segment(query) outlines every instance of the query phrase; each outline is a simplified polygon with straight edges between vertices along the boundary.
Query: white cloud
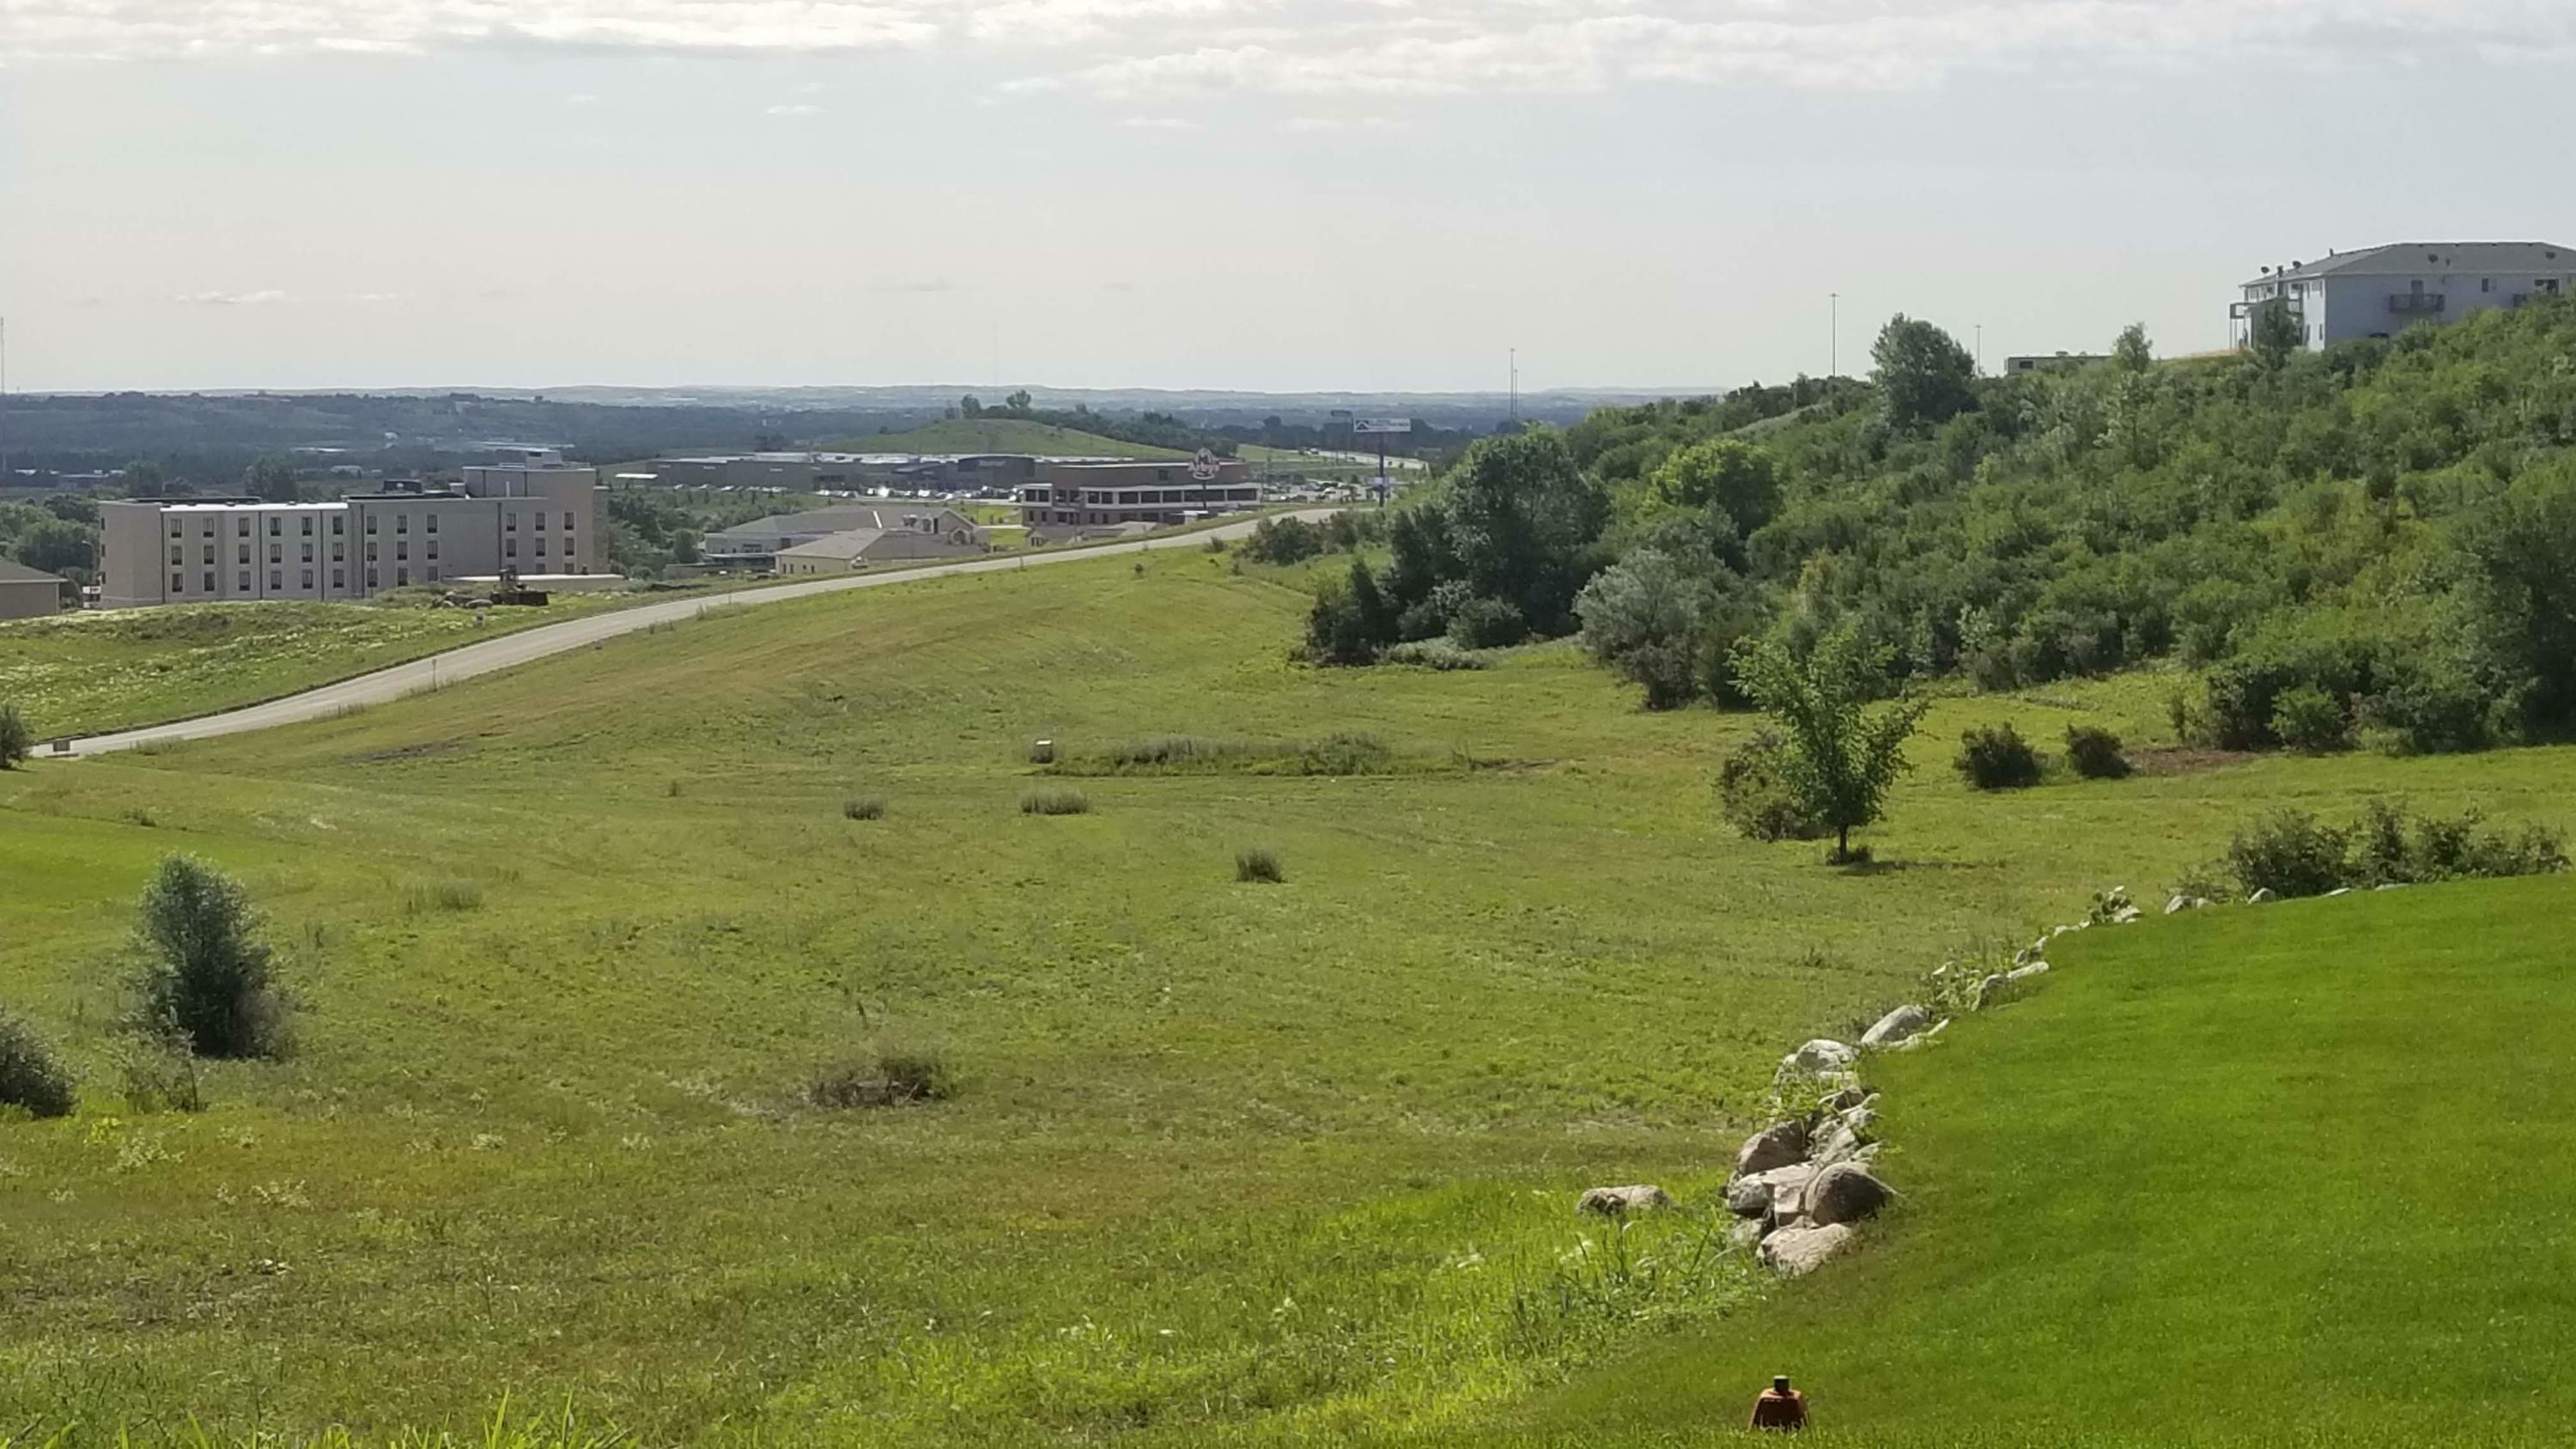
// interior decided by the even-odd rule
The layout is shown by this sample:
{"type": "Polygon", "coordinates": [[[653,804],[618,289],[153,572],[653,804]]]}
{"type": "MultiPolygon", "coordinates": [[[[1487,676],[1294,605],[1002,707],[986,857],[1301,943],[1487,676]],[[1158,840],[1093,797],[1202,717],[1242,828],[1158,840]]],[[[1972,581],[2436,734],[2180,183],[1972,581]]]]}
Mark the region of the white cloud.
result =
{"type": "Polygon", "coordinates": [[[808,103],[775,104],[766,108],[764,114],[774,117],[797,118],[820,116],[825,113],[822,107],[808,103]]]}
{"type": "Polygon", "coordinates": [[[1129,115],[1122,120],[1121,125],[1130,129],[1176,132],[1194,131],[1199,128],[1196,122],[1181,117],[1163,116],[1129,115]]]}
{"type": "Polygon", "coordinates": [[[1296,115],[1281,122],[1280,129],[1294,134],[1324,134],[1391,130],[1396,124],[1384,116],[1370,115],[1344,116],[1336,115],[1296,115]]]}
{"type": "Polygon", "coordinates": [[[2446,54],[2477,65],[2576,52],[2576,8],[2557,0],[0,0],[0,61],[349,51],[403,53],[492,45],[575,46],[593,50],[806,53],[901,48],[986,56],[1018,71],[1017,91],[1076,88],[1129,101],[1200,92],[1432,96],[1474,91],[1597,91],[1624,85],[1759,82],[1805,87],[1890,88],[1936,84],[1973,71],[2227,66],[2262,60],[2306,66],[2403,65],[2446,54]]]}
{"type": "Polygon", "coordinates": [[[206,291],[177,296],[171,300],[186,305],[223,306],[254,306],[276,304],[288,300],[287,293],[277,290],[260,290],[248,292],[206,291]]]}

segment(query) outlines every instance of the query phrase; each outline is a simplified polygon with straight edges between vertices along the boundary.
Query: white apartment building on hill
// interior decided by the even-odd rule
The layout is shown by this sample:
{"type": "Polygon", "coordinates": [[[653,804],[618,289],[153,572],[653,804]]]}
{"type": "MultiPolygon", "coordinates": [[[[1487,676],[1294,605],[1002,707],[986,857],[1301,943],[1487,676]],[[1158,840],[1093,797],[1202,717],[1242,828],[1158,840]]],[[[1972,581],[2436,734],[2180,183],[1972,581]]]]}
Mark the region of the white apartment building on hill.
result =
{"type": "Polygon", "coordinates": [[[2238,347],[2250,345],[2253,320],[2262,307],[2275,300],[2286,303],[2311,350],[2358,338],[2391,336],[2410,325],[2450,322],[2479,311],[2522,306],[2540,298],[2576,292],[2576,250],[2547,243],[2404,243],[2333,254],[2321,261],[2270,268],[2241,288],[2242,296],[2230,309],[2232,341],[2238,347]]]}
{"type": "Polygon", "coordinates": [[[557,454],[535,452],[509,464],[466,468],[457,491],[403,483],[329,502],[267,503],[244,499],[161,499],[102,504],[101,606],[109,608],[266,599],[320,601],[370,598],[388,590],[515,571],[524,578],[605,573],[607,554],[596,469],[565,465],[557,454]]]}

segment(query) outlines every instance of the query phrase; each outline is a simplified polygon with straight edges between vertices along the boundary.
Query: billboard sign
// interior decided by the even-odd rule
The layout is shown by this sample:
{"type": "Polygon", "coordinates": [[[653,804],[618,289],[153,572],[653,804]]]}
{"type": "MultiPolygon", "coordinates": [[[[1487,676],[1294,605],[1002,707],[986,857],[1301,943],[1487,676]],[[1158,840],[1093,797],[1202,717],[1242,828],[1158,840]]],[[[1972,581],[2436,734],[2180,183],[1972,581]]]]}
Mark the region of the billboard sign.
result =
{"type": "Polygon", "coordinates": [[[1413,422],[1410,418],[1394,419],[1380,419],[1360,418],[1353,423],[1353,431],[1358,434],[1409,434],[1413,429],[1413,422]]]}
{"type": "Polygon", "coordinates": [[[1211,449],[1201,448],[1190,466],[1190,473],[1193,480],[1204,483],[1214,481],[1220,476],[1221,468],[1220,461],[1211,449]]]}

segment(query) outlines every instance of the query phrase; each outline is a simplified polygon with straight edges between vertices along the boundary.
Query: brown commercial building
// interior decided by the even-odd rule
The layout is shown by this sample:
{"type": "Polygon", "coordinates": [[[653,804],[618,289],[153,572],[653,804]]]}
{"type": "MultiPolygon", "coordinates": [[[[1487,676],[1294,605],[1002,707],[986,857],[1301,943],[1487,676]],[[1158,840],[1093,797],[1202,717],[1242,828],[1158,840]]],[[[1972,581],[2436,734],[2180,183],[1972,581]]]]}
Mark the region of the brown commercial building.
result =
{"type": "Polygon", "coordinates": [[[1196,516],[1245,510],[1259,505],[1262,491],[1245,462],[1230,459],[1191,461],[1058,462],[1042,465],[1040,481],[1020,488],[1023,522],[1033,529],[1056,531],[1136,524],[1161,525],[1182,523],[1196,516]]]}

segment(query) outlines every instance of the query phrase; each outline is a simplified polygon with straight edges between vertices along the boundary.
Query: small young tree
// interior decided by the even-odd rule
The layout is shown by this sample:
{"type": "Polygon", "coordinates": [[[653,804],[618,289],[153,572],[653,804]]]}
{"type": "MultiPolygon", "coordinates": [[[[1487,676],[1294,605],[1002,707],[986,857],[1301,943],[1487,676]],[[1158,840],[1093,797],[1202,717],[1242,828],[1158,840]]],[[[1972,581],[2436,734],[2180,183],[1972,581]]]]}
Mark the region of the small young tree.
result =
{"type": "Polygon", "coordinates": [[[257,939],[258,920],[243,886],[217,868],[187,855],[166,857],[140,902],[137,937],[146,959],[137,983],[144,1027],[208,1058],[239,1058],[276,1056],[284,1047],[284,1002],[273,981],[271,951],[257,939]]]}
{"type": "Polygon", "coordinates": [[[33,731],[15,705],[0,701],[0,769],[13,768],[26,759],[34,744],[33,731]]]}
{"type": "Polygon", "coordinates": [[[2149,334],[2143,322],[2131,324],[2121,332],[2115,342],[2112,354],[2112,361],[2116,370],[2124,374],[2144,374],[2153,364],[2154,356],[2149,334]]]}
{"type": "Polygon", "coordinates": [[[2285,365],[2291,355],[2306,345],[2305,329],[2285,298],[2272,298],[2256,306],[2252,315],[2249,331],[2250,349],[2258,362],[2266,371],[2276,371],[2285,365]]]}
{"type": "Polygon", "coordinates": [[[1902,432],[1932,428],[1975,406],[1976,362],[1970,353],[1937,325],[1898,314],[1885,328],[1872,349],[1876,380],[1882,392],[1890,425],[1902,432]]]}
{"type": "Polygon", "coordinates": [[[1743,689],[1780,725],[1783,740],[1778,765],[1784,785],[1813,818],[1836,835],[1835,861],[1851,860],[1850,831],[1881,818],[1886,792],[1896,776],[1910,767],[1901,750],[1928,706],[1925,701],[1901,698],[1876,711],[1869,707],[1873,686],[1885,679],[1889,650],[1862,643],[1856,622],[1848,622],[1819,638],[1803,656],[1778,637],[1739,645],[1734,666],[1743,689]]]}
{"type": "Polygon", "coordinates": [[[38,1118],[68,1116],[77,1103],[73,1079],[44,1041],[26,1023],[4,1010],[0,1010],[0,1106],[14,1106],[38,1118]]]}

